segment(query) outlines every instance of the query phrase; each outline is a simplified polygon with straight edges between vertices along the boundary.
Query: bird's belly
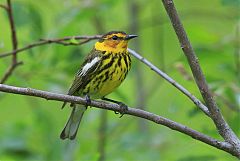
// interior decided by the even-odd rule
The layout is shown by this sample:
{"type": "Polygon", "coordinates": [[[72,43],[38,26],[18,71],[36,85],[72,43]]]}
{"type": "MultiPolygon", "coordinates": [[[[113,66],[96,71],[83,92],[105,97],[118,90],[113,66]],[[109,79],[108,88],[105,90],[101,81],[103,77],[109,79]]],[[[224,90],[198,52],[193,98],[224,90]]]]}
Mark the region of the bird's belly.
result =
{"type": "Polygon", "coordinates": [[[108,80],[102,84],[102,86],[100,87],[98,92],[97,92],[99,96],[99,97],[103,97],[103,96],[107,95],[112,92],[121,84],[123,80],[121,80],[121,75],[116,76],[118,75],[114,76],[113,77],[113,78],[108,80]]]}
{"type": "Polygon", "coordinates": [[[104,74],[102,81],[101,81],[94,87],[95,86],[90,87],[89,93],[90,97],[95,98],[101,98],[109,94],[115,90],[123,81],[125,78],[127,74],[127,69],[116,68],[116,70],[112,72],[110,71],[107,72],[110,74],[104,74]]]}

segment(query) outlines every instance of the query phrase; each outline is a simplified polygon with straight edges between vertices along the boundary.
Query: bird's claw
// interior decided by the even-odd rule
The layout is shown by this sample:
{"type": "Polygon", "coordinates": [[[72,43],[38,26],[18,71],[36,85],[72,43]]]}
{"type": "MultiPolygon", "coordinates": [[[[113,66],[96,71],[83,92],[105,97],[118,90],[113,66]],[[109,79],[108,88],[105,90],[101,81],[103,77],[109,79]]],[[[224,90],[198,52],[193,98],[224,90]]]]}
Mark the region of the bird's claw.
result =
{"type": "Polygon", "coordinates": [[[90,103],[91,105],[91,100],[89,95],[86,95],[85,100],[86,98],[86,107],[90,106],[91,108],[90,103]]]}
{"type": "Polygon", "coordinates": [[[121,118],[128,110],[128,106],[125,104],[121,102],[118,103],[120,110],[120,112],[116,112],[115,110],[115,114],[121,114],[119,118],[121,118]]]}
{"type": "Polygon", "coordinates": [[[106,101],[112,102],[118,104],[120,109],[119,112],[115,111],[113,112],[116,114],[121,114],[120,117],[120,118],[127,112],[128,108],[128,106],[121,102],[117,101],[107,98],[103,97],[102,99],[106,101]]]}

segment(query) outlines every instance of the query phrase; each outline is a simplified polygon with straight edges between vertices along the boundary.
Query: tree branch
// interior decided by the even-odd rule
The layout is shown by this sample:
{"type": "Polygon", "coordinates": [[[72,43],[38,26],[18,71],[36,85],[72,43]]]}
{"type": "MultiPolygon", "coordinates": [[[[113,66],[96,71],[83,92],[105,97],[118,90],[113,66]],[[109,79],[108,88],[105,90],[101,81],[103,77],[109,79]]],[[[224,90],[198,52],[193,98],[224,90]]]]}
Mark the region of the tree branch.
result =
{"type": "MultiPolygon", "coordinates": [[[[186,126],[168,119],[158,115],[142,110],[134,108],[129,107],[127,112],[126,113],[126,114],[138,117],[160,124],[169,128],[187,135],[195,139],[205,143],[219,149],[227,152],[231,154],[240,158],[240,155],[237,153],[232,145],[226,142],[222,142],[208,136],[192,129],[186,126]]],[[[60,94],[49,92],[34,89],[30,88],[25,88],[17,87],[1,84],[0,85],[0,91],[8,93],[12,93],[22,95],[32,96],[35,97],[44,98],[48,100],[52,100],[63,101],[81,104],[86,105],[90,103],[86,101],[86,99],[79,97],[60,94]]],[[[90,106],[91,106],[107,110],[116,111],[120,112],[121,110],[119,106],[120,105],[110,103],[108,102],[101,101],[91,100],[90,106]]]]}
{"type": "MultiPolygon", "coordinates": [[[[128,49],[128,50],[134,57],[138,59],[142,62],[148,66],[159,75],[170,83],[178,89],[184,94],[196,105],[207,115],[209,116],[209,112],[207,107],[199,100],[187,90],[182,86],[179,84],[165,73],[163,72],[151,63],[146,59],[141,56],[136,52],[134,50],[128,49]]],[[[70,36],[62,38],[52,39],[42,39],[38,42],[33,43],[26,46],[22,48],[20,48],[15,51],[10,52],[0,55],[0,59],[1,58],[11,55],[14,52],[19,53],[26,50],[39,46],[41,46],[46,44],[57,43],[67,41],[73,39],[79,40],[82,39],[88,40],[86,41],[82,41],[85,43],[91,40],[98,39],[102,36],[100,35],[96,35],[94,36],[70,36]]]]}
{"type": "Polygon", "coordinates": [[[23,62],[21,61],[19,62],[18,62],[15,64],[10,65],[10,67],[8,68],[0,82],[0,84],[4,83],[10,76],[14,69],[18,66],[23,64],[23,62]]]}
{"type": "MultiPolygon", "coordinates": [[[[7,11],[10,23],[11,30],[12,42],[13,48],[14,50],[17,49],[18,44],[17,39],[15,26],[14,21],[12,9],[11,0],[7,0],[8,12],[7,11]]],[[[16,57],[16,53],[13,53],[13,56],[16,57]]]]}
{"type": "Polygon", "coordinates": [[[238,153],[239,156],[240,154],[240,141],[224,119],[215,101],[214,100],[206,81],[201,68],[198,62],[198,59],[192,47],[185,31],[179,17],[173,2],[172,0],[162,0],[162,1],[170,19],[173,27],[175,31],[181,45],[181,47],[187,59],[198,87],[206,104],[209,110],[210,114],[210,115],[217,128],[220,135],[228,142],[233,145],[238,153]]]}
{"type": "Polygon", "coordinates": [[[7,11],[8,11],[8,7],[2,4],[0,4],[0,7],[6,10],[7,11]]]}
{"type": "MultiPolygon", "coordinates": [[[[7,12],[10,24],[12,41],[12,46],[13,50],[16,50],[18,45],[16,31],[14,21],[12,9],[11,0],[7,0],[7,5],[5,9],[7,12]]],[[[6,72],[5,73],[3,77],[0,82],[0,83],[4,83],[10,76],[16,67],[22,64],[23,63],[18,63],[17,60],[17,54],[18,53],[14,52],[10,55],[12,55],[12,62],[10,66],[6,72]]],[[[4,5],[0,6],[4,8],[4,5]]]]}
{"type": "Polygon", "coordinates": [[[133,50],[128,48],[128,51],[136,58],[142,62],[146,65],[152,70],[162,77],[163,78],[170,83],[179,90],[185,95],[198,107],[207,115],[209,116],[209,112],[207,107],[199,100],[186,89],[182,86],[179,84],[169,76],[165,73],[163,72],[159,69],[146,59],[133,50]]]}
{"type": "Polygon", "coordinates": [[[48,44],[57,43],[55,44],[68,45],[81,45],[90,41],[91,40],[98,39],[102,36],[100,35],[97,35],[93,36],[70,36],[62,38],[52,39],[40,39],[40,41],[32,43],[24,47],[20,48],[19,49],[4,53],[0,55],[0,59],[1,58],[7,57],[11,55],[15,52],[15,53],[19,53],[32,48],[48,44]],[[79,40],[83,39],[84,41],[78,43],[68,42],[64,42],[72,39],[79,40]]]}

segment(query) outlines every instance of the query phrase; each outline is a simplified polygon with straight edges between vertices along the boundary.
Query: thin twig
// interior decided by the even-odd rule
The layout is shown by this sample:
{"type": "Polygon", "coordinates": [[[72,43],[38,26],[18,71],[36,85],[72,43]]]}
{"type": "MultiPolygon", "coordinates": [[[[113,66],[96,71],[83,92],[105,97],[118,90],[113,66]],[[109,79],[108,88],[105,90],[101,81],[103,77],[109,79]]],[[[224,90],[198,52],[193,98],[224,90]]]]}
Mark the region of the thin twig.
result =
{"type": "MultiPolygon", "coordinates": [[[[7,0],[8,10],[8,15],[10,23],[11,31],[12,40],[13,50],[17,49],[18,44],[17,39],[16,31],[14,21],[12,9],[11,0],[7,0]]],[[[13,57],[16,57],[16,53],[13,53],[13,57]]]]}
{"type": "Polygon", "coordinates": [[[8,7],[2,4],[0,4],[0,7],[4,9],[8,12],[8,7]]]}
{"type": "Polygon", "coordinates": [[[15,64],[11,65],[7,71],[5,73],[3,77],[0,82],[1,84],[5,82],[10,76],[13,70],[18,66],[23,64],[23,62],[21,61],[19,62],[18,62],[15,64]]]}
{"type": "Polygon", "coordinates": [[[219,133],[224,139],[235,147],[238,152],[239,156],[240,154],[240,141],[232,130],[224,119],[211,93],[201,68],[198,62],[198,59],[192,47],[185,31],[179,17],[173,2],[172,0],[162,0],[162,1],[170,19],[173,27],[177,35],[183,51],[187,59],[190,66],[197,85],[208,108],[210,113],[210,115],[217,128],[219,133]]]}
{"type": "MultiPolygon", "coordinates": [[[[131,115],[134,116],[148,120],[167,127],[187,135],[195,139],[205,143],[214,147],[220,149],[229,153],[236,157],[240,158],[240,154],[236,152],[232,145],[226,142],[219,141],[206,135],[192,129],[186,126],[168,119],[158,115],[142,110],[128,107],[128,109],[125,114],[131,115]]],[[[1,84],[0,85],[0,91],[8,93],[12,93],[22,95],[32,96],[42,98],[44,98],[48,100],[54,100],[74,103],[86,105],[103,109],[108,110],[120,112],[121,108],[117,104],[113,104],[108,102],[93,100],[89,103],[85,98],[79,97],[60,94],[44,91],[34,89],[30,88],[25,88],[17,87],[1,84]]]]}
{"type": "Polygon", "coordinates": [[[55,43],[58,44],[65,45],[65,44],[70,45],[81,45],[90,41],[91,40],[98,39],[102,36],[100,35],[96,35],[94,36],[70,36],[62,38],[56,39],[40,39],[40,41],[33,43],[30,44],[24,47],[20,48],[19,49],[4,53],[0,55],[0,59],[1,58],[7,57],[13,54],[14,52],[19,53],[32,48],[40,46],[47,44],[55,43]],[[69,42],[68,44],[67,43],[63,44],[61,44],[65,42],[63,41],[67,41],[72,39],[77,39],[75,40],[85,39],[85,40],[79,43],[73,43],[69,42]]]}
{"type": "MultiPolygon", "coordinates": [[[[11,0],[7,0],[7,9],[6,9],[8,16],[10,24],[11,32],[12,46],[13,50],[16,50],[18,45],[16,31],[14,21],[12,9],[11,0]]],[[[18,63],[17,60],[17,54],[18,53],[14,52],[10,55],[12,55],[12,62],[10,66],[6,72],[5,73],[3,77],[0,81],[0,83],[3,83],[9,78],[16,67],[22,64],[23,63],[18,63]]]]}
{"type": "Polygon", "coordinates": [[[133,50],[128,48],[128,51],[136,58],[148,66],[148,67],[159,75],[178,89],[185,95],[197,106],[207,115],[209,116],[209,112],[207,107],[199,100],[186,89],[182,86],[179,84],[165,73],[163,72],[159,69],[146,59],[133,50]]]}

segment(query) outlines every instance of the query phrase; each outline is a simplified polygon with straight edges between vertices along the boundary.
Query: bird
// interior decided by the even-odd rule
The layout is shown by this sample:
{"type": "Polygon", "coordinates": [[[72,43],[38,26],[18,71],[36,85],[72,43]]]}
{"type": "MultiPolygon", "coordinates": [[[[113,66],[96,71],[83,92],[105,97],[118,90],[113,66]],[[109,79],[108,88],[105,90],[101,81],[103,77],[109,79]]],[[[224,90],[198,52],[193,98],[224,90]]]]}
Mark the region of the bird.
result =
{"type": "MultiPolygon", "coordinates": [[[[129,35],[122,31],[112,31],[103,35],[95,44],[93,48],[90,52],[86,57],[83,62],[76,74],[73,82],[67,94],[70,95],[84,97],[88,103],[91,102],[91,99],[100,99],[113,102],[118,104],[123,110],[122,115],[126,109],[127,111],[127,106],[119,101],[112,100],[105,97],[114,91],[123,81],[126,77],[131,67],[131,58],[129,53],[127,49],[129,40],[130,40],[138,36],[136,35],[129,35]]],[[[70,116],[65,126],[60,135],[61,140],[68,139],[73,140],[76,136],[78,131],[79,125],[82,119],[83,115],[88,106],[71,103],[72,111],[70,116]]],[[[63,103],[62,107],[63,109],[67,102],[63,103]]]]}

